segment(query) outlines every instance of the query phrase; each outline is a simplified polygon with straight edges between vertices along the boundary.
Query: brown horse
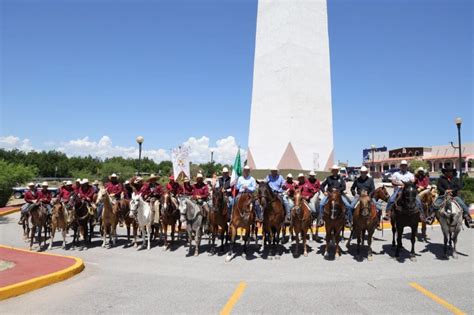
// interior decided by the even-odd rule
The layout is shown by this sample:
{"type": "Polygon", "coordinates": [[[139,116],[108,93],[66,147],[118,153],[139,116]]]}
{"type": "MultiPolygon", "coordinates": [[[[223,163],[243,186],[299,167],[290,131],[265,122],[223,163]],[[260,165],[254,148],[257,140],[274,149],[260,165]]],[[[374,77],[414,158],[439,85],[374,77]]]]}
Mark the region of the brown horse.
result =
{"type": "Polygon", "coordinates": [[[172,245],[174,241],[174,237],[176,228],[176,224],[180,216],[179,210],[176,206],[176,204],[172,201],[171,197],[171,193],[165,192],[161,197],[160,201],[161,207],[161,221],[162,231],[164,235],[164,250],[168,250],[172,245]],[[168,227],[172,228],[171,229],[171,243],[168,243],[168,227]]]}
{"type": "Polygon", "coordinates": [[[328,259],[329,255],[328,250],[330,241],[334,239],[336,248],[335,255],[337,257],[341,257],[339,244],[341,236],[341,232],[343,231],[345,222],[345,208],[342,199],[341,192],[334,190],[330,192],[329,191],[327,203],[324,207],[323,218],[325,223],[326,235],[326,243],[323,252],[325,258],[328,259]]]}
{"type": "Polygon", "coordinates": [[[296,189],[294,196],[295,205],[291,211],[291,218],[292,216],[291,224],[291,228],[295,234],[296,245],[294,254],[297,255],[299,254],[299,238],[300,232],[303,242],[304,256],[307,257],[308,256],[307,247],[307,237],[308,231],[311,227],[312,221],[311,211],[306,201],[302,198],[300,189],[296,189]]]}
{"type": "Polygon", "coordinates": [[[227,205],[228,201],[227,197],[224,191],[218,189],[214,189],[213,196],[213,207],[209,214],[209,230],[212,235],[209,239],[209,243],[211,244],[211,247],[209,255],[214,255],[216,248],[215,244],[215,240],[220,228],[221,232],[220,236],[221,240],[221,244],[220,251],[223,252],[224,248],[224,238],[226,238],[226,242],[227,244],[228,230],[227,215],[228,207],[227,205]]]}
{"type": "Polygon", "coordinates": [[[86,245],[90,244],[91,242],[93,231],[93,219],[89,210],[88,204],[80,199],[76,193],[72,193],[68,203],[68,207],[73,208],[72,213],[73,218],[71,226],[72,226],[74,232],[73,239],[73,249],[79,240],[81,235],[83,239],[82,249],[86,245]]]}
{"type": "Polygon", "coordinates": [[[353,219],[353,229],[349,238],[347,242],[346,247],[350,247],[350,242],[353,235],[357,238],[357,250],[356,259],[359,260],[361,259],[360,252],[360,247],[364,242],[365,233],[367,232],[368,236],[367,238],[368,248],[368,260],[371,261],[372,259],[372,250],[371,246],[372,242],[372,237],[379,221],[375,204],[373,204],[371,199],[366,191],[362,191],[361,195],[357,204],[354,210],[353,219]]]}
{"type": "MultiPolygon", "coordinates": [[[[423,207],[423,210],[425,218],[427,218],[431,216],[430,209],[432,208],[434,201],[437,197],[437,191],[435,186],[434,186],[423,192],[419,194],[420,199],[423,207]]],[[[427,240],[427,233],[426,235],[427,226],[426,221],[422,220],[421,236],[421,240],[426,242],[427,240]]]]}
{"type": "Polygon", "coordinates": [[[68,219],[66,210],[64,205],[60,201],[56,201],[52,208],[52,212],[50,228],[51,231],[49,247],[48,250],[52,249],[53,244],[56,230],[61,230],[63,240],[62,245],[62,249],[66,249],[66,241],[67,227],[68,223],[67,220],[68,219]]]}
{"type": "Polygon", "coordinates": [[[234,205],[230,225],[230,236],[231,240],[229,252],[226,258],[226,262],[230,262],[235,255],[234,249],[237,230],[239,228],[245,229],[244,245],[243,256],[246,257],[247,253],[247,248],[250,241],[250,235],[252,227],[255,223],[255,213],[253,208],[254,206],[254,198],[252,193],[242,193],[235,199],[237,199],[234,205]]]}
{"type": "Polygon", "coordinates": [[[43,245],[46,245],[47,229],[47,210],[45,206],[41,204],[38,204],[30,209],[30,217],[32,225],[30,231],[31,231],[30,240],[30,249],[31,251],[33,246],[35,235],[38,228],[38,233],[37,237],[39,249],[40,250],[42,249],[41,244],[42,238],[41,233],[44,228],[44,240],[43,245]]]}
{"type": "Polygon", "coordinates": [[[101,229],[103,241],[102,244],[102,248],[106,247],[107,243],[107,234],[109,237],[109,247],[111,242],[113,247],[116,245],[117,237],[117,233],[116,231],[118,222],[118,218],[117,209],[114,205],[111,198],[106,189],[100,189],[100,190],[97,196],[98,201],[102,202],[103,206],[101,217],[101,229]]]}
{"type": "MultiPolygon", "coordinates": [[[[275,253],[278,245],[280,241],[279,236],[285,217],[285,211],[282,199],[275,193],[271,189],[267,182],[258,182],[258,199],[263,211],[263,221],[264,243],[265,247],[269,245],[269,260],[275,253]]],[[[278,254],[275,258],[279,258],[278,254]]]]}
{"type": "Polygon", "coordinates": [[[116,208],[115,212],[117,213],[118,218],[119,222],[123,222],[125,224],[127,232],[127,240],[130,244],[130,234],[132,228],[133,232],[134,241],[133,243],[134,247],[137,247],[137,241],[138,225],[134,217],[129,216],[130,210],[130,200],[122,199],[117,201],[114,205],[116,208]]]}
{"type": "MultiPolygon", "coordinates": [[[[390,196],[384,184],[382,186],[374,190],[371,195],[371,198],[377,201],[381,200],[387,203],[390,197],[390,196]]],[[[382,211],[378,212],[378,222],[382,224],[382,227],[377,226],[377,229],[381,229],[382,231],[382,236],[383,234],[383,221],[381,217],[382,213],[380,212],[382,211]]]]}

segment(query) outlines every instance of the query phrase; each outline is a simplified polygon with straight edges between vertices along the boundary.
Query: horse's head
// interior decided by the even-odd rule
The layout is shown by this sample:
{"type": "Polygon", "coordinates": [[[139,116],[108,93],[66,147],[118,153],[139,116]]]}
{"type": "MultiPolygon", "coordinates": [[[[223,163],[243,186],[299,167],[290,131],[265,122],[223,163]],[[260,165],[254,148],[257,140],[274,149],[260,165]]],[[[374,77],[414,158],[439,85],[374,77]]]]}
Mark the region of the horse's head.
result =
{"type": "Polygon", "coordinates": [[[382,186],[376,189],[375,190],[373,193],[373,198],[376,200],[382,200],[386,202],[388,202],[390,195],[387,190],[385,186],[385,185],[382,186]]]}
{"type": "Polygon", "coordinates": [[[139,206],[140,206],[141,202],[143,202],[143,200],[141,197],[141,195],[134,193],[133,192],[131,197],[130,204],[130,212],[129,216],[131,217],[135,217],[137,215],[139,206]]]}
{"type": "Polygon", "coordinates": [[[167,212],[172,205],[171,199],[171,195],[169,191],[164,191],[164,192],[160,198],[161,210],[163,213],[167,212]]]}
{"type": "Polygon", "coordinates": [[[189,198],[183,195],[179,195],[181,196],[178,196],[178,206],[181,218],[181,222],[185,222],[186,221],[187,203],[189,200],[189,198]]]}
{"type": "Polygon", "coordinates": [[[328,197],[328,202],[324,208],[329,210],[331,219],[333,220],[340,216],[341,213],[343,213],[344,206],[342,200],[341,193],[336,189],[331,189],[333,190],[329,192],[328,197]]]}
{"type": "Polygon", "coordinates": [[[213,191],[212,198],[214,207],[219,210],[224,208],[224,206],[227,207],[226,193],[222,190],[224,189],[215,188],[213,191]]]}
{"type": "Polygon", "coordinates": [[[415,184],[411,182],[403,182],[404,186],[402,192],[402,201],[408,210],[409,209],[414,209],[416,206],[417,188],[415,184]]]}
{"type": "Polygon", "coordinates": [[[273,193],[270,188],[267,182],[261,181],[263,182],[258,182],[258,199],[262,209],[266,208],[270,200],[273,199],[273,193]]]}
{"type": "Polygon", "coordinates": [[[362,191],[359,199],[359,203],[360,213],[363,217],[365,217],[369,216],[370,213],[371,199],[368,194],[367,191],[363,190],[362,191]]]}
{"type": "Polygon", "coordinates": [[[253,195],[250,193],[242,193],[238,200],[237,204],[237,208],[241,214],[248,214],[252,212],[253,210],[253,195]]]}

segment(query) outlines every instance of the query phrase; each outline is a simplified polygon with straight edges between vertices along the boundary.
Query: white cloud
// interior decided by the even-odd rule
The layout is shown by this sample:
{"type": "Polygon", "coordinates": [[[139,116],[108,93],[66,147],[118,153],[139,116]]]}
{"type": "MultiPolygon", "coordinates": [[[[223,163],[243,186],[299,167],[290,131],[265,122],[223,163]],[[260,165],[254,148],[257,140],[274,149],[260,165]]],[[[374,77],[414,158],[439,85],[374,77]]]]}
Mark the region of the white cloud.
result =
{"type": "Polygon", "coordinates": [[[0,148],[6,149],[9,150],[14,149],[18,149],[24,151],[30,151],[33,149],[32,147],[29,139],[25,139],[21,140],[19,137],[11,136],[12,135],[4,137],[5,136],[0,136],[0,148]]]}
{"type": "MultiPolygon", "coordinates": [[[[69,156],[85,156],[90,155],[95,157],[106,158],[116,156],[121,156],[125,158],[135,158],[139,155],[137,146],[119,146],[113,145],[112,139],[106,135],[95,141],[87,137],[76,139],[60,143],[56,150],[63,152],[69,156]]],[[[209,137],[203,136],[199,138],[191,137],[181,144],[190,148],[190,160],[195,163],[204,163],[210,161],[211,149],[214,153],[214,161],[229,164],[233,164],[238,147],[237,143],[234,137],[230,136],[217,140],[214,145],[211,145],[209,137]]],[[[29,139],[22,139],[12,136],[0,137],[0,148],[11,149],[16,148],[25,151],[29,151],[34,150],[29,139]]],[[[169,150],[161,149],[142,150],[142,156],[150,158],[157,162],[165,160],[170,160],[170,154],[169,150]]],[[[55,145],[56,142],[51,141],[47,141],[43,144],[49,147],[55,145]]],[[[246,156],[246,151],[241,149],[242,161],[244,161],[246,156]]]]}

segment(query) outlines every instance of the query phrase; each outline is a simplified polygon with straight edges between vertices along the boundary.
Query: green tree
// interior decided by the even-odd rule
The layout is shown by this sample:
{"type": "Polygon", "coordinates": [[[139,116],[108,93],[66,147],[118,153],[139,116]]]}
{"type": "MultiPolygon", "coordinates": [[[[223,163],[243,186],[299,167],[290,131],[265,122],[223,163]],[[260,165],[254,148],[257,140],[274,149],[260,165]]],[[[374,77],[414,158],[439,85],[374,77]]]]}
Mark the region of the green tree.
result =
{"type": "Polygon", "coordinates": [[[32,166],[27,166],[20,164],[9,163],[4,160],[0,160],[0,207],[5,206],[9,199],[12,193],[12,187],[23,184],[28,181],[32,180],[35,176],[37,172],[36,168],[32,166]]]}
{"type": "Polygon", "coordinates": [[[410,162],[409,168],[410,172],[414,173],[418,167],[423,167],[423,170],[424,169],[429,171],[429,165],[426,161],[420,160],[414,160],[410,162]]]}

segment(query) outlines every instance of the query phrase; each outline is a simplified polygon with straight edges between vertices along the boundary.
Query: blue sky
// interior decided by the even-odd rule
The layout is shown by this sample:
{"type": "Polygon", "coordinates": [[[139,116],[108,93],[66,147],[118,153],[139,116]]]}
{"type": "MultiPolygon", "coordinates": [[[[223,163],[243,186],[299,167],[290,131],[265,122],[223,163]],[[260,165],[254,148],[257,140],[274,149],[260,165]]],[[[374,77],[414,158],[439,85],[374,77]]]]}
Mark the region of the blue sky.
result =
{"type": "MultiPolygon", "coordinates": [[[[209,146],[217,148],[219,158],[228,161],[237,143],[246,149],[250,109],[257,5],[256,0],[158,1],[147,0],[139,1],[42,1],[2,0],[1,5],[1,106],[0,136],[5,140],[3,145],[43,149],[58,148],[70,154],[92,153],[103,149],[102,155],[119,154],[132,154],[135,136],[143,134],[150,156],[166,158],[166,150],[185,142],[196,148],[202,159],[208,155],[209,146]]],[[[361,150],[373,144],[391,148],[400,146],[445,144],[456,139],[455,116],[464,117],[463,135],[464,141],[473,141],[473,60],[473,6],[472,1],[450,0],[350,1],[329,1],[328,6],[332,75],[332,89],[336,159],[358,164],[361,160],[361,150]]]]}

